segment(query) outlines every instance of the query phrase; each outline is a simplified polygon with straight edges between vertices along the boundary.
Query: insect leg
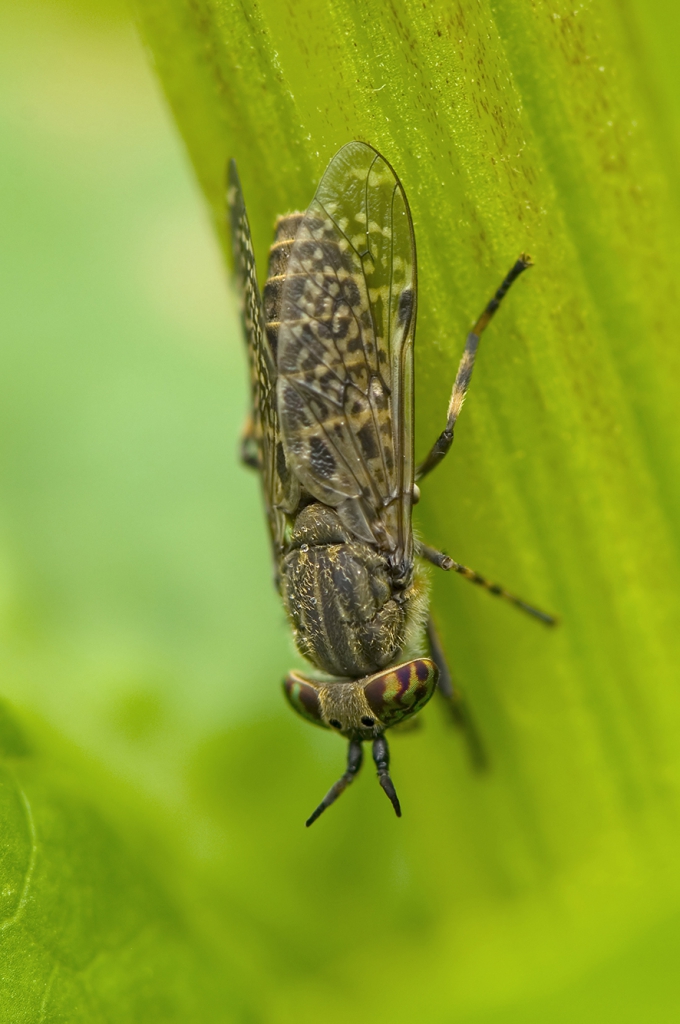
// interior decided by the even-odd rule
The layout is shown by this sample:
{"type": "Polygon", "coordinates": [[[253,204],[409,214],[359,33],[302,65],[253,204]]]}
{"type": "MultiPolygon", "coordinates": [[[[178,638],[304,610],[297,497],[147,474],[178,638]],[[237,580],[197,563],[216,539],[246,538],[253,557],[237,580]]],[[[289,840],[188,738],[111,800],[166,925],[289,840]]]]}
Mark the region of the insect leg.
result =
{"type": "Polygon", "coordinates": [[[353,780],[361,767],[363,758],[363,750],[361,741],[351,740],[349,744],[347,766],[345,773],[332,787],[319,805],[306,822],[306,828],[312,825],[317,819],[342,793],[353,780]]]}
{"type": "Polygon", "coordinates": [[[390,800],[397,816],[401,818],[401,811],[400,804],[393,783],[389,774],[389,749],[386,737],[383,734],[375,738],[373,742],[373,758],[376,765],[379,783],[390,800]]]}
{"type": "Polygon", "coordinates": [[[445,654],[431,616],[428,617],[426,630],[431,657],[439,671],[438,688],[447,703],[453,723],[463,731],[467,743],[470,760],[476,770],[484,770],[488,765],[488,761],[481,738],[463,696],[454,684],[445,654]]]}
{"type": "Polygon", "coordinates": [[[260,464],[259,447],[255,434],[253,421],[251,416],[248,416],[241,435],[239,451],[241,463],[252,469],[258,470],[261,468],[260,464]]]}
{"type": "Polygon", "coordinates": [[[453,442],[454,428],[465,398],[472,374],[480,338],[499,306],[502,300],[512,284],[523,271],[532,265],[529,255],[522,254],[516,262],[476,322],[467,338],[464,352],[459,365],[448,408],[446,427],[436,440],[429,453],[416,469],[415,476],[417,482],[433,470],[446,456],[453,442]]]}
{"type": "Polygon", "coordinates": [[[538,609],[507,590],[499,584],[491,582],[475,571],[455,561],[447,555],[433,548],[421,543],[417,549],[417,554],[434,565],[446,571],[452,571],[458,573],[471,582],[481,587],[491,594],[503,598],[548,626],[555,626],[558,622],[557,617],[538,609]]]}

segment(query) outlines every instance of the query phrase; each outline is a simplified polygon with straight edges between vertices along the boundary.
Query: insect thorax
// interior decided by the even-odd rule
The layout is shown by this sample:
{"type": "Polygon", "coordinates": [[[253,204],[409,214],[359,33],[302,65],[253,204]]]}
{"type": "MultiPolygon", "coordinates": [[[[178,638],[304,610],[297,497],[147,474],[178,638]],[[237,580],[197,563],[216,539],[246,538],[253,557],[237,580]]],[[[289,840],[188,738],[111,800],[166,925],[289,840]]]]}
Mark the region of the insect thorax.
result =
{"type": "Polygon", "coordinates": [[[374,548],[353,538],[342,524],[338,514],[328,506],[315,502],[302,509],[295,519],[289,550],[282,560],[282,595],[299,651],[320,669],[334,676],[360,678],[387,666],[401,653],[405,644],[409,606],[413,593],[410,579],[404,588],[394,588],[388,559],[374,548]]]}

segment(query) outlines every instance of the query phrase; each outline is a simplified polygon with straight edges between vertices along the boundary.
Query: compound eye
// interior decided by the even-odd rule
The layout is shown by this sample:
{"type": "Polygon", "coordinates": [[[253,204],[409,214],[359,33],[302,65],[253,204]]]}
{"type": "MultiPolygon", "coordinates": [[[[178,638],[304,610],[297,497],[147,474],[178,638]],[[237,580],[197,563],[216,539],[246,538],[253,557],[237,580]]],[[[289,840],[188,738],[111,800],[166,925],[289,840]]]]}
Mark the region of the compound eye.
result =
{"type": "Polygon", "coordinates": [[[431,698],[435,690],[439,671],[430,659],[417,659],[375,674],[365,683],[363,688],[368,704],[382,724],[386,727],[392,726],[417,713],[431,698]]]}
{"type": "Polygon", "coordinates": [[[283,683],[284,694],[292,707],[300,716],[313,723],[326,727],[322,715],[317,685],[296,672],[290,672],[283,683]]]}

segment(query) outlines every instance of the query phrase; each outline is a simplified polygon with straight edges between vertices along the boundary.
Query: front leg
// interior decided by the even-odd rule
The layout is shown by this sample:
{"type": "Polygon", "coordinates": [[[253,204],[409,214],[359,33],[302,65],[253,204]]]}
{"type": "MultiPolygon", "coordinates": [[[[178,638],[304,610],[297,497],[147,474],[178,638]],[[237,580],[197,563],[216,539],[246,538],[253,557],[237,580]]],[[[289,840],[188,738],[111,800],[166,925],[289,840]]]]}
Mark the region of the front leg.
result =
{"type": "Polygon", "coordinates": [[[431,616],[429,615],[426,630],[431,658],[439,670],[438,688],[446,702],[454,724],[463,731],[467,744],[470,761],[474,769],[481,771],[488,767],[488,761],[482,741],[468,707],[461,693],[454,684],[442,646],[431,616]]]}
{"type": "Polygon", "coordinates": [[[453,442],[454,428],[465,398],[472,374],[480,338],[499,306],[502,300],[512,284],[523,271],[532,265],[529,255],[522,254],[516,262],[493,297],[489,302],[468,335],[464,352],[460,362],[449,403],[446,426],[423,461],[416,469],[415,476],[416,481],[421,479],[433,470],[445,458],[453,442]]]}

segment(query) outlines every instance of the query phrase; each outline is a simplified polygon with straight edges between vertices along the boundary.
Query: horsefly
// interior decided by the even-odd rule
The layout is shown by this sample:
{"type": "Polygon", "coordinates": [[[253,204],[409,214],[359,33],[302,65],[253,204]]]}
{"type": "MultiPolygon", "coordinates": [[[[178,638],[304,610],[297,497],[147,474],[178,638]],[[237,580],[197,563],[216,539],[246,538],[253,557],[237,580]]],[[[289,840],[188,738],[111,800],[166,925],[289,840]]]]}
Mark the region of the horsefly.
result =
{"type": "Polygon", "coordinates": [[[230,162],[228,192],[235,263],[250,370],[251,410],[242,441],[242,460],[260,473],[271,541],[275,579],[299,650],[318,674],[288,673],[283,689],[293,709],[308,721],[342,734],[349,744],[346,770],[305,823],[310,826],[353,780],[361,766],[363,743],[370,740],[378,778],[398,817],[402,813],[390,772],[386,730],[415,716],[439,688],[459,723],[468,727],[472,749],[482,756],[450,673],[428,609],[425,562],[458,573],[550,626],[557,620],[414,537],[411,510],[419,495],[417,483],[438,466],[451,448],[455,425],[471,378],[480,337],[513,282],[532,264],[527,255],[518,259],[468,335],[449,404],[446,425],[422,463],[415,465],[413,351],[417,304],[416,248],[411,216],[404,189],[389,162],[367,143],[349,142],[333,157],[306,212],[288,214],[277,221],[264,292],[260,295],[249,226],[236,164],[230,162]]]}

